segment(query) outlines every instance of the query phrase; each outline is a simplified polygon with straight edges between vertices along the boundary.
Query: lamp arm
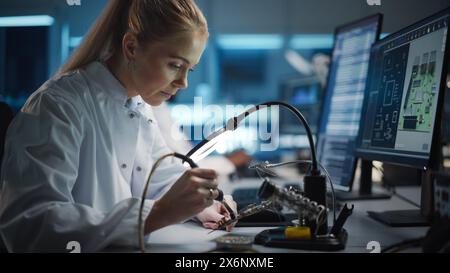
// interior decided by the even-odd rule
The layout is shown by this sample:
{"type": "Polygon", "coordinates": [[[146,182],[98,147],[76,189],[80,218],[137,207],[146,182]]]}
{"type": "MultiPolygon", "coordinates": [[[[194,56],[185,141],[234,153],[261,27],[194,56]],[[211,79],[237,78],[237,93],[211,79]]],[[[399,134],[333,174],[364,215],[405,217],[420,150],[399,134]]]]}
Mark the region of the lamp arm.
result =
{"type": "Polygon", "coordinates": [[[313,175],[319,175],[320,173],[318,166],[315,147],[311,130],[309,125],[307,121],[301,112],[297,109],[291,105],[287,103],[279,101],[271,101],[259,104],[250,108],[243,113],[227,121],[226,130],[235,130],[244,119],[251,114],[263,108],[270,107],[275,105],[282,106],[290,110],[300,121],[303,125],[306,131],[311,153],[312,168],[311,173],[313,175]]]}

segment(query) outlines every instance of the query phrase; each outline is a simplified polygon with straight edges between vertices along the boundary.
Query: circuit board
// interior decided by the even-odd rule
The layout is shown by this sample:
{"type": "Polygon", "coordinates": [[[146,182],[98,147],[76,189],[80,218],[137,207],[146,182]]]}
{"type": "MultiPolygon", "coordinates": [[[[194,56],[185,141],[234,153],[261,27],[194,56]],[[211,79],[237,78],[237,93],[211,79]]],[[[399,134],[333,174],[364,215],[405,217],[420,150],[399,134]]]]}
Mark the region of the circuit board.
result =
{"type": "Polygon", "coordinates": [[[420,55],[415,57],[412,69],[412,73],[405,100],[399,120],[399,130],[410,131],[431,132],[433,125],[433,107],[436,107],[438,84],[434,75],[436,63],[436,51],[431,51],[433,52],[423,54],[421,64],[420,61],[420,55]]]}

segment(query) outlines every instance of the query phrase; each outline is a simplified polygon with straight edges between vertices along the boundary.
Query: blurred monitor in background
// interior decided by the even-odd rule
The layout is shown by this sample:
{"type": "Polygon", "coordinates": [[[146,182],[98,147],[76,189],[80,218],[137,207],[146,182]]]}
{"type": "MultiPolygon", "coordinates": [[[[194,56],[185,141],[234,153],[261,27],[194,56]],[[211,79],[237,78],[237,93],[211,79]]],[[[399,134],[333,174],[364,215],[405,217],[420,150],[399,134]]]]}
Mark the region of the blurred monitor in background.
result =
{"type": "Polygon", "coordinates": [[[332,57],[320,120],[320,127],[317,139],[317,155],[319,160],[329,172],[335,187],[343,191],[351,191],[356,167],[357,159],[355,155],[355,145],[358,132],[364,95],[371,46],[379,38],[382,21],[382,14],[377,14],[337,27],[335,31],[335,39],[332,57]]]}
{"type": "MultiPolygon", "coordinates": [[[[310,126],[313,133],[316,133],[321,103],[322,88],[319,79],[315,77],[310,77],[306,78],[302,78],[285,81],[281,86],[281,93],[280,100],[288,103],[296,107],[304,115],[310,126]]],[[[280,134],[306,134],[305,129],[297,118],[291,113],[284,109],[280,109],[280,134]]]]}
{"type": "MultiPolygon", "coordinates": [[[[314,76],[297,78],[284,81],[281,85],[280,95],[279,100],[286,102],[294,106],[303,114],[309,125],[313,134],[317,133],[321,104],[321,100],[323,88],[319,77],[314,76]]],[[[301,122],[291,112],[283,108],[279,108],[279,136],[280,156],[286,159],[302,159],[307,160],[310,156],[310,150],[305,129],[301,122]]]]}

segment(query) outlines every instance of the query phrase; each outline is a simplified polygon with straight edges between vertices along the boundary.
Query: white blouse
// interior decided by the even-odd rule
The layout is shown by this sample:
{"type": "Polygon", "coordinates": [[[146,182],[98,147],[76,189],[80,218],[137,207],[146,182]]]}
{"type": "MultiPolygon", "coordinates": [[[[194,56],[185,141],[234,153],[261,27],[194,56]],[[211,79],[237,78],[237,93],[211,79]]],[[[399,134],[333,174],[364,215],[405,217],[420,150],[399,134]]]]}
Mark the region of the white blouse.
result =
{"type": "MultiPolygon", "coordinates": [[[[139,206],[144,184],[154,162],[162,155],[170,152],[160,133],[150,106],[139,96],[128,99],[125,89],[102,63],[94,62],[87,67],[48,81],[31,96],[21,111],[14,119],[8,130],[0,183],[0,233],[4,246],[10,252],[44,251],[67,251],[66,247],[69,241],[79,242],[82,252],[98,251],[109,245],[137,246],[137,227],[139,206]]],[[[149,194],[145,202],[144,217],[148,215],[155,200],[162,196],[186,169],[178,159],[166,159],[156,172],[149,189],[149,194]]]]}

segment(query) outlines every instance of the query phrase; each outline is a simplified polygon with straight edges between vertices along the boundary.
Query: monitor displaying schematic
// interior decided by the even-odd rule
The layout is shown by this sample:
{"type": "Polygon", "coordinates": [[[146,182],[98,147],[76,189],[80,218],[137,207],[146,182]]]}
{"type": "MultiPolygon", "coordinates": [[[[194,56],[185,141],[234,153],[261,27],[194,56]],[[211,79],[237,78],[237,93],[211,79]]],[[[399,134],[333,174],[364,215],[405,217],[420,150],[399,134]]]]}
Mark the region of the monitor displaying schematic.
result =
{"type": "Polygon", "coordinates": [[[359,129],[360,119],[371,47],[374,42],[378,39],[381,26],[382,14],[377,14],[336,28],[335,38],[329,75],[324,97],[319,126],[317,141],[317,148],[318,158],[321,163],[329,172],[335,188],[350,192],[356,167],[356,158],[355,154],[357,134],[359,129]]]}
{"type": "Polygon", "coordinates": [[[418,168],[429,168],[432,157],[434,143],[438,140],[436,132],[440,126],[445,84],[447,65],[449,9],[447,9],[385,38],[374,44],[371,51],[371,59],[361,122],[361,129],[357,152],[362,158],[401,164],[418,168]]]}

